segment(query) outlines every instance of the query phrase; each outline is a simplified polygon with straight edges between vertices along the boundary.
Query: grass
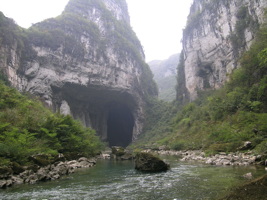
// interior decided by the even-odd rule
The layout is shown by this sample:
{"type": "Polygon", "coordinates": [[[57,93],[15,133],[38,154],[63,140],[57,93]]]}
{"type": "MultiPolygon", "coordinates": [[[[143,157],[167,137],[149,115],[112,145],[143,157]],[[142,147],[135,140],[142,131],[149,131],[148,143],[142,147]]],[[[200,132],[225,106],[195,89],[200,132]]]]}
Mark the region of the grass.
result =
{"type": "Polygon", "coordinates": [[[22,165],[28,163],[30,157],[36,154],[41,154],[56,155],[60,153],[68,154],[72,153],[87,156],[93,156],[100,152],[103,146],[99,139],[95,134],[94,130],[84,127],[77,121],[76,121],[69,116],[65,116],[55,113],[55,114],[43,106],[43,105],[38,99],[20,94],[16,89],[7,86],[0,80],[0,166],[11,164],[13,161],[22,165]]]}

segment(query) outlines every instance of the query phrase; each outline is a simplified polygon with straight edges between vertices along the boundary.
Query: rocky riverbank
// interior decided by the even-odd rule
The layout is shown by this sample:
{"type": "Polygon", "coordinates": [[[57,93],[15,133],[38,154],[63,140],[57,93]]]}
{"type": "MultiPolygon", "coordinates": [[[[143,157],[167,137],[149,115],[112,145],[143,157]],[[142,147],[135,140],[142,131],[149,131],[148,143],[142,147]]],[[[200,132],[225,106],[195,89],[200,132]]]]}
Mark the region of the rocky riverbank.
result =
{"type": "Polygon", "coordinates": [[[226,154],[227,153],[222,153],[210,156],[206,156],[206,154],[202,151],[183,151],[163,150],[157,150],[159,151],[151,150],[145,150],[145,152],[152,152],[161,155],[170,155],[179,156],[181,161],[195,161],[202,162],[207,164],[216,165],[237,165],[241,166],[250,165],[260,164],[263,165],[267,165],[267,160],[264,160],[262,155],[256,155],[251,152],[247,152],[243,153],[243,152],[230,153],[226,154]]]}
{"type": "MultiPolygon", "coordinates": [[[[21,184],[25,183],[32,184],[42,181],[56,180],[65,175],[73,173],[75,169],[82,168],[88,168],[94,166],[97,158],[93,158],[89,159],[84,157],[82,157],[76,160],[66,161],[64,160],[55,162],[52,164],[46,164],[41,162],[41,159],[35,159],[35,165],[30,167],[20,168],[15,169],[15,168],[0,167],[0,188],[4,188],[9,187],[15,184],[21,184]]],[[[211,156],[206,156],[204,152],[200,151],[182,151],[166,150],[163,149],[159,150],[144,150],[143,152],[156,154],[161,155],[170,155],[179,157],[181,161],[196,161],[208,164],[215,165],[240,165],[240,166],[261,164],[267,166],[267,160],[263,159],[264,157],[260,155],[255,155],[251,152],[247,152],[245,153],[241,152],[231,153],[222,153],[211,156]]],[[[117,147],[113,147],[111,151],[106,152],[102,152],[98,159],[108,159],[112,158],[118,160],[126,160],[133,159],[133,155],[122,148],[117,147]]]]}
{"type": "Polygon", "coordinates": [[[8,168],[2,168],[2,172],[0,175],[0,188],[4,188],[9,187],[16,184],[21,184],[25,183],[32,184],[36,183],[40,181],[46,181],[59,179],[61,177],[72,173],[76,170],[74,169],[83,168],[88,168],[94,166],[96,163],[96,159],[90,159],[83,157],[82,157],[77,160],[65,161],[63,161],[57,162],[53,164],[48,165],[44,167],[37,166],[29,168],[18,174],[14,174],[14,171],[8,168]]]}
{"type": "Polygon", "coordinates": [[[17,164],[7,167],[0,167],[0,188],[4,188],[9,187],[16,184],[22,184],[24,183],[29,184],[33,184],[42,181],[56,180],[65,175],[67,175],[75,172],[75,169],[82,168],[87,168],[91,167],[95,165],[97,159],[110,159],[112,158],[118,160],[128,160],[133,159],[133,155],[128,152],[122,147],[112,147],[95,158],[90,159],[85,157],[81,157],[77,159],[75,154],[75,160],[69,160],[74,157],[70,155],[66,157],[62,154],[60,154],[55,158],[50,159],[48,155],[43,154],[32,156],[30,159],[34,164],[27,166],[21,166],[17,164]]]}

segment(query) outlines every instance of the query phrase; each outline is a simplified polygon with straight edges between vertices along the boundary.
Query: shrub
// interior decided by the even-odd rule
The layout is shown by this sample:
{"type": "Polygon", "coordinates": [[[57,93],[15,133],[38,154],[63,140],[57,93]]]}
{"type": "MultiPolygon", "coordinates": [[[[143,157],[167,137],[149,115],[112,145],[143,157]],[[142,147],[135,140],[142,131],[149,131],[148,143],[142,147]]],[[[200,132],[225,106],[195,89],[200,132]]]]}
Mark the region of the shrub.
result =
{"type": "Polygon", "coordinates": [[[7,164],[7,160],[19,162],[21,164],[27,163],[30,156],[39,153],[54,155],[60,153],[72,153],[81,154],[85,156],[92,156],[97,154],[102,149],[103,145],[95,134],[95,132],[91,129],[83,127],[80,123],[69,116],[65,116],[58,114],[54,114],[48,110],[36,99],[30,99],[27,97],[22,95],[14,89],[8,87],[1,83],[0,84],[0,160],[4,160],[7,164]]]}
{"type": "Polygon", "coordinates": [[[177,140],[179,141],[176,140],[172,142],[171,141],[170,147],[171,149],[179,151],[179,150],[183,150],[186,146],[186,142],[182,140],[177,140]]]}

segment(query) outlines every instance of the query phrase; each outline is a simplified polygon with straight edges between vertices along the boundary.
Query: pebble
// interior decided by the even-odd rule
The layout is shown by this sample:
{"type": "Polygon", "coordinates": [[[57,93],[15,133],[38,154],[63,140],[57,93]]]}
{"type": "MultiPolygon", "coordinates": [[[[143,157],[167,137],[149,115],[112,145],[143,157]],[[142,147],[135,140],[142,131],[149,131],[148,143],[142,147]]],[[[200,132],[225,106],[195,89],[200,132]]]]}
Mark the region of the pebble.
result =
{"type": "Polygon", "coordinates": [[[248,173],[243,175],[244,178],[248,179],[252,179],[253,177],[251,172],[248,173]]]}
{"type": "Polygon", "coordinates": [[[155,151],[149,150],[145,150],[145,152],[152,152],[157,153],[161,155],[174,155],[183,157],[179,160],[184,161],[199,161],[207,164],[216,165],[225,165],[238,166],[236,165],[243,166],[257,164],[257,162],[261,156],[262,155],[255,155],[254,156],[252,152],[240,153],[240,152],[225,154],[227,153],[222,152],[218,154],[212,156],[206,157],[204,152],[200,151],[183,151],[163,150],[155,151]]]}
{"type": "Polygon", "coordinates": [[[6,179],[0,179],[0,188],[4,188],[9,187],[14,184],[18,184],[27,183],[33,184],[36,183],[40,181],[53,180],[59,179],[61,176],[69,174],[74,172],[75,169],[80,168],[86,168],[94,166],[96,164],[96,160],[92,159],[91,160],[84,157],[83,157],[78,160],[59,162],[58,164],[54,164],[46,166],[41,168],[35,173],[31,170],[26,170],[18,175],[17,176],[13,175],[6,179]]]}

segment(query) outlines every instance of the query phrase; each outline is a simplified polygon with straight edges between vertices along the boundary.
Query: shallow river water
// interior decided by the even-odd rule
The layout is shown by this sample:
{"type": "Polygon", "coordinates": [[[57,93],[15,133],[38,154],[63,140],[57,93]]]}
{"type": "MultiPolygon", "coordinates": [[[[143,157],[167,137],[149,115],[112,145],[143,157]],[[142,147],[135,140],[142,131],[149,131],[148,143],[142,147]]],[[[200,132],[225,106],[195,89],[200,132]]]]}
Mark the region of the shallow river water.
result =
{"type": "Polygon", "coordinates": [[[32,185],[18,185],[4,190],[0,190],[0,199],[3,200],[27,199],[32,200],[43,200],[47,199],[56,200],[118,200],[201,200],[216,199],[227,193],[229,189],[247,181],[243,178],[243,174],[251,172],[255,178],[266,173],[262,167],[257,168],[253,166],[244,167],[222,166],[214,166],[197,163],[193,163],[179,162],[177,158],[173,157],[166,157],[165,160],[171,164],[171,171],[160,173],[141,173],[134,170],[134,163],[130,161],[118,161],[100,160],[95,167],[88,169],[82,169],[75,173],[68,176],[64,177],[59,180],[40,183],[32,185]]]}

